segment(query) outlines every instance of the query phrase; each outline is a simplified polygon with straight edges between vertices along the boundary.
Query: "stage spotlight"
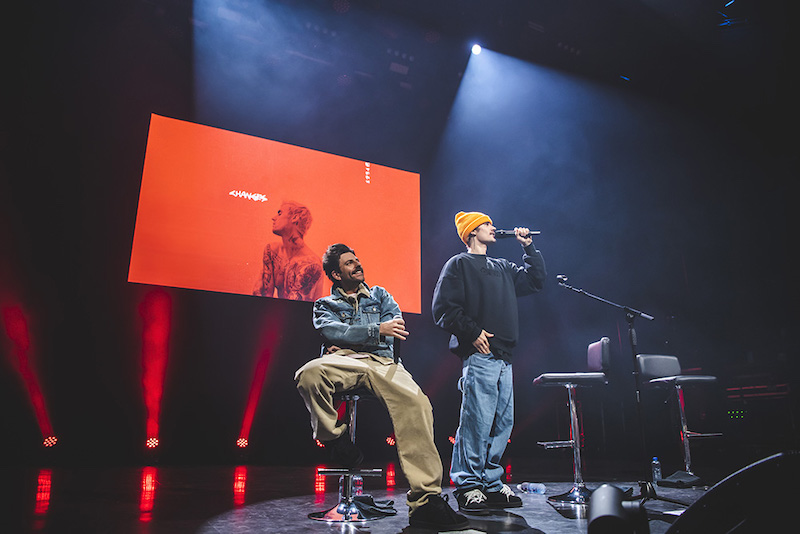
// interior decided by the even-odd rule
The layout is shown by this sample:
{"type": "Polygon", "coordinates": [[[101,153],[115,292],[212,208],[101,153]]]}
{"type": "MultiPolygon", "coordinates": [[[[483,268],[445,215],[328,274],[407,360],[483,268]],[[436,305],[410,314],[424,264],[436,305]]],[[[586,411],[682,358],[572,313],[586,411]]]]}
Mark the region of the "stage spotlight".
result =
{"type": "Polygon", "coordinates": [[[46,437],[43,441],[43,446],[47,448],[54,447],[58,441],[56,437],[51,435],[51,436],[46,437]]]}
{"type": "Polygon", "coordinates": [[[236,443],[237,447],[242,448],[247,448],[249,444],[248,439],[244,438],[245,437],[240,437],[237,441],[236,443]]]}
{"type": "Polygon", "coordinates": [[[146,440],[145,444],[146,448],[150,449],[154,449],[158,447],[159,443],[159,439],[156,437],[151,437],[146,440]]]}
{"type": "Polygon", "coordinates": [[[624,501],[624,493],[621,489],[611,485],[603,484],[592,493],[589,503],[589,515],[588,534],[649,534],[649,528],[646,513],[640,501],[624,501]]]}
{"type": "Polygon", "coordinates": [[[474,55],[478,55],[481,53],[482,49],[482,47],[478,44],[474,44],[471,49],[471,50],[474,55]]]}
{"type": "Polygon", "coordinates": [[[394,435],[391,435],[387,437],[385,441],[386,441],[387,445],[391,446],[395,446],[396,444],[396,440],[394,435]]]}

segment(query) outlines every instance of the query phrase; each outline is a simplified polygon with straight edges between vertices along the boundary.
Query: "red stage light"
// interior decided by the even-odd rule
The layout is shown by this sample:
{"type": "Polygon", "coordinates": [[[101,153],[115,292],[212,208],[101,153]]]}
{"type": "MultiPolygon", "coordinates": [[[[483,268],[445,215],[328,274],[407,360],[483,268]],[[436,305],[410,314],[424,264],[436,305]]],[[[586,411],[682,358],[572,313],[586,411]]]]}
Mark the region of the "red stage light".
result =
{"type": "Polygon", "coordinates": [[[257,405],[264,385],[271,360],[272,352],[279,342],[284,325],[285,317],[278,312],[271,312],[265,322],[264,336],[260,342],[261,349],[256,366],[247,401],[240,433],[240,439],[248,439],[251,431],[257,405]]]}
{"type": "Polygon", "coordinates": [[[315,439],[315,443],[318,447],[323,448],[325,447],[324,443],[317,439],[315,439]]]}
{"type": "Polygon", "coordinates": [[[396,444],[395,436],[393,435],[391,435],[387,437],[385,441],[386,441],[387,445],[391,446],[395,446],[396,444]]]}
{"type": "Polygon", "coordinates": [[[450,436],[449,435],[448,440],[451,444],[454,444],[455,442],[455,438],[454,436],[450,436]]]}
{"type": "Polygon", "coordinates": [[[43,446],[49,448],[55,446],[57,442],[58,441],[56,437],[51,435],[51,436],[46,437],[43,441],[43,446]]]}
{"type": "Polygon", "coordinates": [[[140,305],[139,310],[142,320],[142,381],[146,414],[146,434],[149,438],[146,443],[148,448],[156,448],[158,442],[160,411],[164,379],[168,357],[168,347],[171,328],[171,300],[168,294],[163,290],[153,290],[145,295],[144,299],[140,305]]]}
{"type": "Polygon", "coordinates": [[[236,466],[234,472],[233,497],[235,507],[242,507],[245,503],[245,499],[247,476],[247,470],[246,466],[236,466]]]}
{"type": "Polygon", "coordinates": [[[53,429],[46,409],[43,395],[37,377],[31,364],[31,342],[27,318],[19,305],[2,307],[2,319],[6,333],[13,345],[9,353],[13,364],[20,374],[27,389],[42,436],[48,438],[53,435],[53,429]]]}
{"type": "Polygon", "coordinates": [[[249,444],[248,439],[246,438],[240,437],[237,441],[236,443],[239,448],[246,448],[249,444]]]}

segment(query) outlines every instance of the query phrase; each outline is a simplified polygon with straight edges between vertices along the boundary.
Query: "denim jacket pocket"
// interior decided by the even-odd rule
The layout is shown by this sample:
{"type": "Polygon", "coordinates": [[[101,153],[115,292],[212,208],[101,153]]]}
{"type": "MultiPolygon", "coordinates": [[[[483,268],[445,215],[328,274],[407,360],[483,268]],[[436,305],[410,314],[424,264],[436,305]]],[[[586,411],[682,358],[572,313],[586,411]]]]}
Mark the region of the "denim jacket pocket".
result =
{"type": "Polygon", "coordinates": [[[353,323],[354,314],[352,309],[341,309],[334,312],[337,316],[342,322],[347,324],[352,325],[353,323]]]}
{"type": "Polygon", "coordinates": [[[375,304],[369,304],[362,307],[362,312],[364,315],[365,320],[367,324],[380,322],[381,310],[379,305],[375,304]]]}

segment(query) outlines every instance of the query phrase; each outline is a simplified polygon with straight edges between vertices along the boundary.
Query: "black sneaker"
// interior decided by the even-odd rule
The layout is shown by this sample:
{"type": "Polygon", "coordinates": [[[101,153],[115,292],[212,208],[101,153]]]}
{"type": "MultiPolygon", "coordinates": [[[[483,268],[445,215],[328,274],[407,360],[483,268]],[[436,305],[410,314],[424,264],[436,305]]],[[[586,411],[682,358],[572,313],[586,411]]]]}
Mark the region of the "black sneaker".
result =
{"type": "Polygon", "coordinates": [[[428,498],[427,503],[415,510],[409,517],[409,524],[413,527],[441,531],[463,530],[469,526],[469,520],[465,517],[455,512],[450,506],[447,501],[447,495],[444,499],[441,495],[433,495],[428,498]]]}
{"type": "Polygon", "coordinates": [[[325,447],[329,452],[332,461],[341,465],[346,468],[352,468],[361,464],[363,460],[363,454],[360,450],[350,439],[349,432],[346,430],[341,436],[334,440],[325,442],[325,447]]]}
{"type": "Polygon", "coordinates": [[[457,490],[454,493],[458,506],[460,512],[469,514],[482,515],[486,515],[490,512],[486,503],[487,499],[486,495],[478,488],[467,490],[457,490]]]}
{"type": "Polygon", "coordinates": [[[507,485],[503,484],[501,490],[494,492],[485,492],[486,498],[486,506],[490,509],[500,509],[521,507],[523,504],[521,498],[515,494],[513,490],[507,485]]]}

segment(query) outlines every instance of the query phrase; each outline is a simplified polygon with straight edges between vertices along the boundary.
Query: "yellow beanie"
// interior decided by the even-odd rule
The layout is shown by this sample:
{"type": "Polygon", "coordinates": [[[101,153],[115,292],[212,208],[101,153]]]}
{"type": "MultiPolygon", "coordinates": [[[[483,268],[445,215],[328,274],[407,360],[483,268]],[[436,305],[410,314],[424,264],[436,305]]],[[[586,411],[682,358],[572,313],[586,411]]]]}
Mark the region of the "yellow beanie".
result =
{"type": "Polygon", "coordinates": [[[486,222],[492,223],[491,218],[486,214],[478,212],[458,212],[455,216],[455,223],[458,234],[464,244],[467,244],[468,237],[471,231],[486,222]]]}

